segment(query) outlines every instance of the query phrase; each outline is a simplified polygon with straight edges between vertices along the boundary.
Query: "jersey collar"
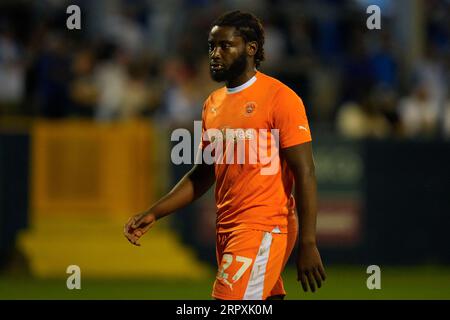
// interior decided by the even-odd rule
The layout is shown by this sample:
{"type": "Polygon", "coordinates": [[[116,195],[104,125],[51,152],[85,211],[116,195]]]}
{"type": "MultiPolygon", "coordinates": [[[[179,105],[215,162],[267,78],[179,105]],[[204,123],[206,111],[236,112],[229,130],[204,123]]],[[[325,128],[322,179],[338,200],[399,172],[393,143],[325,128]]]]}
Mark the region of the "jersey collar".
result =
{"type": "Polygon", "coordinates": [[[244,90],[245,89],[251,86],[257,79],[255,74],[254,76],[247,81],[241,85],[236,87],[230,88],[226,88],[228,94],[232,94],[237,93],[244,90]]]}

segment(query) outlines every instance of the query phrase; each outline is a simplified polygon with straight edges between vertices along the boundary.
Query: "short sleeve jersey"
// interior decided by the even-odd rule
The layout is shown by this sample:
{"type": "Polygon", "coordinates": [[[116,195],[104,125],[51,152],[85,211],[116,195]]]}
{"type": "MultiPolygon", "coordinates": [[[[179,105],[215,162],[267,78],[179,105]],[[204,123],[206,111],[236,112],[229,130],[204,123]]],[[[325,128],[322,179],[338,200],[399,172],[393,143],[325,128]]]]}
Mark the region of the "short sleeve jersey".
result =
{"type": "Polygon", "coordinates": [[[217,146],[218,141],[212,133],[222,133],[222,158],[216,157],[214,162],[216,179],[215,195],[217,210],[217,232],[228,232],[244,228],[272,231],[277,226],[282,233],[287,231],[287,214],[292,201],[289,201],[294,181],[291,173],[279,150],[311,141],[311,135],[305,108],[301,99],[294,91],[276,79],[257,71],[255,76],[242,86],[231,90],[223,87],[213,92],[204,103],[202,114],[202,138],[200,149],[204,154],[209,152],[215,156],[219,153],[217,146]]]}

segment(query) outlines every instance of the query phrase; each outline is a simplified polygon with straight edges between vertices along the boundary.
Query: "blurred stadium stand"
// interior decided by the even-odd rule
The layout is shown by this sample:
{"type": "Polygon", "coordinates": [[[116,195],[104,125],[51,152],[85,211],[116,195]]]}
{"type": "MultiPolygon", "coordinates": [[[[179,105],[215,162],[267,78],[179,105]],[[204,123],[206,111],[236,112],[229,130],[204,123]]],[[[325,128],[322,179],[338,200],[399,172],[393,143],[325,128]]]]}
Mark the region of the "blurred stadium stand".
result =
{"type": "Polygon", "coordinates": [[[0,269],[5,270],[28,270],[38,276],[62,275],[68,264],[83,264],[89,275],[115,275],[182,274],[190,269],[194,277],[208,271],[202,261],[214,263],[214,206],[211,192],[169,220],[144,241],[151,246],[137,254],[123,239],[121,227],[129,215],[144,208],[173,185],[191,166],[170,164],[170,131],[182,127],[192,130],[194,120],[199,120],[203,100],[216,86],[208,76],[206,35],[213,19],[226,10],[235,8],[248,9],[261,17],[266,31],[266,59],[260,70],[284,81],[303,98],[312,127],[320,195],[319,238],[325,263],[450,263],[448,229],[450,225],[450,110],[449,83],[450,52],[449,1],[433,0],[366,1],[362,0],[249,1],[213,0],[154,1],[150,0],[0,1],[0,269]],[[66,6],[77,3],[82,9],[82,30],[66,30],[66,6]],[[382,8],[382,30],[366,29],[366,7],[373,2],[382,8]],[[129,262],[134,259],[141,262],[138,270],[129,262]]]}

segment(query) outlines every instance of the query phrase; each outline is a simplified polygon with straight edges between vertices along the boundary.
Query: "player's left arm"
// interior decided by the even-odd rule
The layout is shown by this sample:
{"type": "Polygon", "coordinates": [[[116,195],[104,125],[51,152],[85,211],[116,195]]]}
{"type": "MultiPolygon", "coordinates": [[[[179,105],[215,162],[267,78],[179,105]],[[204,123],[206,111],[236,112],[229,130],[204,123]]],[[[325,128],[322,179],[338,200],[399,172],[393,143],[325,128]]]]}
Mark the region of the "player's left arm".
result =
{"type": "Polygon", "coordinates": [[[301,282],[304,292],[308,291],[308,284],[312,292],[321,287],[326,276],[319,252],[317,247],[316,238],[317,195],[317,188],[311,142],[304,143],[281,149],[281,154],[285,159],[294,177],[295,183],[295,193],[294,195],[297,207],[299,226],[298,254],[296,259],[298,278],[297,280],[301,282]]]}

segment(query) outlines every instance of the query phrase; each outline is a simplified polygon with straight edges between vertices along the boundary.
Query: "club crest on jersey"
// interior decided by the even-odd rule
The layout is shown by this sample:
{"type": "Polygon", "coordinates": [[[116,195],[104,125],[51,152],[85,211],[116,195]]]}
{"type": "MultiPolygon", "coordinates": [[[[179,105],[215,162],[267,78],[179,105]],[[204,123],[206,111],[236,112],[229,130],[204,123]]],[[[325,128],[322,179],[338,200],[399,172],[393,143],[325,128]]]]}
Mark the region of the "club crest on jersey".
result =
{"type": "Polygon", "coordinates": [[[253,116],[254,112],[255,114],[256,108],[257,106],[255,102],[249,102],[244,105],[244,115],[248,117],[253,116]]]}

